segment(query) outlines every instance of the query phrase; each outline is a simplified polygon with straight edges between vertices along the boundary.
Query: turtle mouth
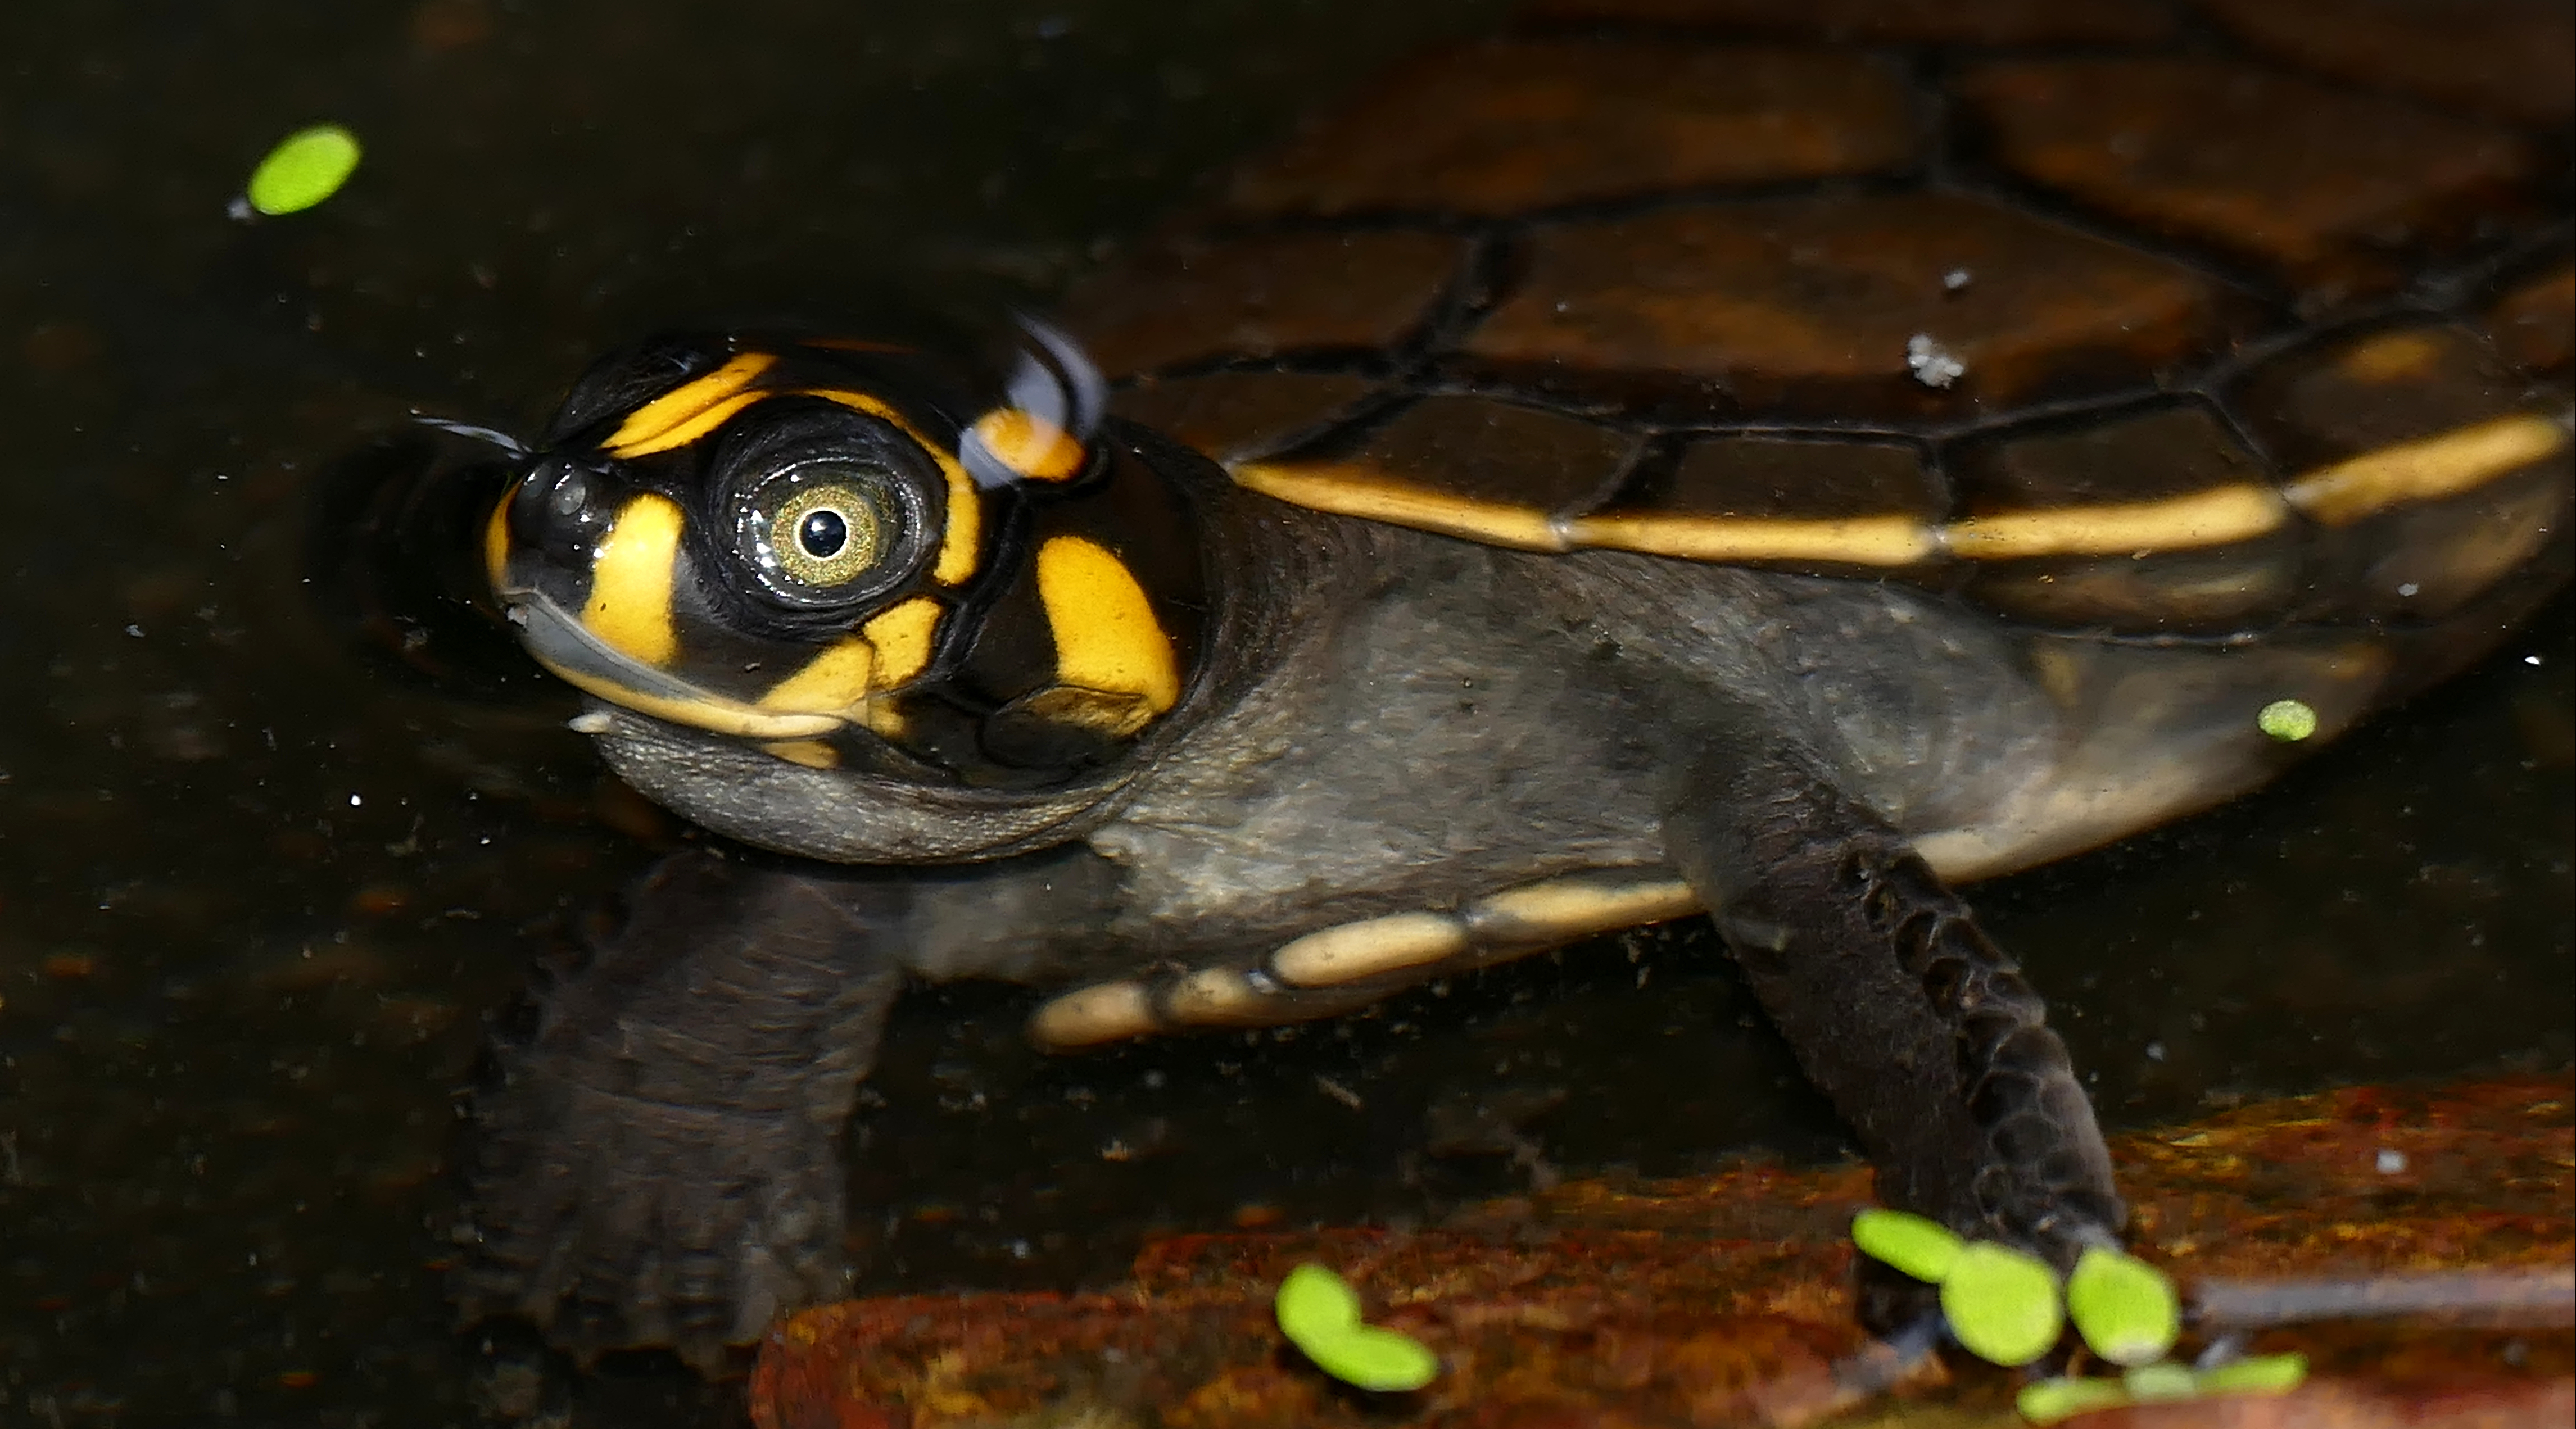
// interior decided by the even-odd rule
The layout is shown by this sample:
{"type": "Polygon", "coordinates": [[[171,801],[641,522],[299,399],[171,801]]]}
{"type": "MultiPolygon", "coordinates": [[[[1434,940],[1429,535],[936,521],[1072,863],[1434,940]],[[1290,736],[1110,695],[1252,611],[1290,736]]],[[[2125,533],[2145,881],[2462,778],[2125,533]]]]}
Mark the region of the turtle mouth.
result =
{"type": "Polygon", "coordinates": [[[858,728],[850,720],[827,712],[770,710],[711,692],[629,656],[604,642],[545,591],[523,588],[501,591],[508,617],[533,658],[551,672],[590,695],[648,716],[733,737],[766,740],[808,739],[858,728]]]}

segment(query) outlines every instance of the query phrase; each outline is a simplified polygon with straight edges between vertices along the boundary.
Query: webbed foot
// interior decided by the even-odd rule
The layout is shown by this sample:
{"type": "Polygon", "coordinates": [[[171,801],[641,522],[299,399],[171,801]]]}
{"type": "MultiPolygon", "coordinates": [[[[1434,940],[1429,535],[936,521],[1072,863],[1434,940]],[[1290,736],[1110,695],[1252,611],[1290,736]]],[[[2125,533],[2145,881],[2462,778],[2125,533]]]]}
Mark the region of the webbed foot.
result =
{"type": "MultiPolygon", "coordinates": [[[[2089,1245],[2116,1244],[2127,1215],[2094,1114],[2038,996],[1977,926],[1967,907],[1897,835],[1788,758],[1719,775],[1706,813],[1677,813],[1666,825],[1674,859],[1715,913],[1718,927],[1806,1071],[1851,1125],[1878,1172],[1878,1195],[1890,1206],[1934,1217],[1962,1234],[2027,1249],[2065,1272],[2089,1245]]],[[[1884,1329],[1919,1315],[1928,1300],[1907,1286],[1866,1280],[1866,1317],[1884,1329]]]]}
{"type": "Polygon", "coordinates": [[[900,916],[901,886],[791,872],[693,850],[669,858],[636,890],[627,924],[589,964],[541,999],[537,1031],[525,1044],[497,1050],[495,1078],[474,1100],[469,1217],[453,1294],[463,1320],[522,1315],[580,1360],[619,1348],[669,1346],[702,1371],[721,1367],[728,1346],[754,1341],[776,1313],[841,1293],[847,1282],[845,1168],[837,1143],[900,981],[884,937],[900,916]]]}

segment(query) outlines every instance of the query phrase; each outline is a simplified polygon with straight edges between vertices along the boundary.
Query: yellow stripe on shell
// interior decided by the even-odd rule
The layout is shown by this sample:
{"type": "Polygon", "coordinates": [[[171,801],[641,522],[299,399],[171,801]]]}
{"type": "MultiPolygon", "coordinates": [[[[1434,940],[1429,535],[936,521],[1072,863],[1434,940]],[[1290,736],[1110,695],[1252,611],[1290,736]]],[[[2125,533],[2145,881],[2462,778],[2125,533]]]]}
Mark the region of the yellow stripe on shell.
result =
{"type": "Polygon", "coordinates": [[[862,633],[877,652],[876,684],[878,689],[894,689],[913,679],[928,665],[942,612],[938,603],[930,598],[917,596],[891,607],[863,624],[862,633]]]}
{"type": "Polygon", "coordinates": [[[2418,329],[2378,334],[2359,343],[2335,359],[2335,366],[2345,375],[2363,383],[2382,384],[2421,379],[2431,371],[2444,354],[2444,344],[2435,334],[2418,329]]]}
{"type": "Polygon", "coordinates": [[[1364,468],[1246,461],[1229,468],[1236,483],[1301,507],[1453,535],[1500,546],[1557,553],[1570,549],[1567,539],[1548,513],[1531,508],[1474,501],[1366,475],[1364,468]]]}
{"type": "Polygon", "coordinates": [[[1171,641],[1157,619],[1147,595],[1128,568],[1107,549],[1081,536],[1061,535],[1049,538],[1036,553],[1037,588],[1057,650],[1056,679],[1060,685],[1138,697],[1157,715],[1167,711],[1179,700],[1180,674],[1171,641]]]}
{"type": "Polygon", "coordinates": [[[1039,481],[1063,481],[1080,473],[1087,455],[1083,445],[1055,423],[1016,407],[1002,407],[986,412],[971,425],[971,434],[998,461],[1020,476],[1039,481]]]}
{"type": "Polygon", "coordinates": [[[947,492],[947,513],[940,546],[932,568],[933,578],[944,586],[956,586],[974,575],[979,559],[981,520],[980,499],[972,480],[954,454],[929,439],[891,405],[865,393],[849,389],[804,388],[793,394],[824,399],[887,422],[908,437],[940,467],[947,492]]]}
{"type": "Polygon", "coordinates": [[[2126,554],[2218,546],[2251,539],[2278,529],[2290,516],[2281,493],[2268,485],[2240,484],[2152,502],[2094,504],[1966,518],[1941,529],[1950,552],[1974,560],[1999,560],[2049,556],[2126,554]]]}
{"type": "Polygon", "coordinates": [[[611,457],[626,458],[674,448],[702,436],[757,396],[743,390],[779,360],[774,353],[750,352],[738,355],[713,372],[686,383],[630,412],[604,445],[611,457]],[[706,416],[721,409],[710,421],[706,416]]]}
{"type": "Polygon", "coordinates": [[[1628,513],[1578,518],[1567,527],[1573,546],[1607,548],[1706,562],[1759,561],[1831,562],[1878,567],[1904,567],[1930,559],[1940,549],[1935,529],[1905,515],[1828,520],[1737,518],[1654,513],[1628,513]]]}
{"type": "Polygon", "coordinates": [[[2282,528],[2294,509],[2330,526],[2346,525],[2390,507],[2458,495],[2567,449],[2571,434],[2557,420],[2521,413],[2378,449],[2297,477],[2281,488],[2247,482],[2150,502],[2089,504],[1970,517],[1937,528],[1897,515],[1814,520],[1709,517],[1648,512],[1585,516],[1561,523],[1533,508],[1470,500],[1343,466],[1248,461],[1230,469],[1238,484],[1299,506],[1522,549],[1555,552],[1581,547],[1610,548],[1705,562],[1826,562],[1900,569],[1943,552],[1978,561],[2202,549],[2250,540],[2282,528]]]}
{"type": "Polygon", "coordinates": [[[2529,413],[2488,420],[2422,439],[2385,446],[2299,476],[2286,485],[2288,500],[2302,512],[2326,526],[2346,526],[2392,506],[2459,495],[2566,449],[2570,432],[2556,421],[2529,413]]]}
{"type": "Polygon", "coordinates": [[[823,648],[815,657],[762,695],[757,706],[764,710],[841,715],[859,705],[871,693],[877,653],[868,640],[849,635],[823,648]]]}
{"type": "Polygon", "coordinates": [[[648,493],[632,498],[618,514],[608,532],[597,541],[591,564],[590,592],[582,615],[582,625],[611,649],[656,669],[668,666],[678,653],[679,643],[673,615],[673,590],[684,516],[679,506],[667,497],[648,493]]]}
{"type": "Polygon", "coordinates": [[[507,584],[507,568],[511,547],[508,520],[514,494],[505,493],[487,517],[482,534],[482,553],[486,575],[492,591],[497,595],[507,584]]]}

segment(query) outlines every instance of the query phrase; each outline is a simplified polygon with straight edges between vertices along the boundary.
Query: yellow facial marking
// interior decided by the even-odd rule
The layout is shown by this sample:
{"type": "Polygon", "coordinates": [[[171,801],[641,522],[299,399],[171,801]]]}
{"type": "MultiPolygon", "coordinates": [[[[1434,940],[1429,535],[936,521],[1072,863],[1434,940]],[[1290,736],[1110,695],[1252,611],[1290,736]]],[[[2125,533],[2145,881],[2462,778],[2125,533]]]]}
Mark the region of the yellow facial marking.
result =
{"type": "Polygon", "coordinates": [[[668,665],[679,652],[671,602],[684,514],[676,503],[660,495],[644,494],[631,499],[596,546],[592,562],[590,591],[581,623],[604,644],[641,663],[658,668],[668,665]]]}
{"type": "Polygon", "coordinates": [[[1904,516],[1867,517],[1838,520],[1732,518],[1654,513],[1636,513],[1579,518],[1569,524],[1568,535],[1575,546],[1618,549],[1706,562],[1767,561],[1827,562],[1878,567],[1904,567],[1930,559],[1939,550],[1935,532],[1923,523],[1904,516]]]}
{"type": "Polygon", "coordinates": [[[844,722],[836,716],[796,712],[772,712],[713,696],[679,699],[641,693],[578,669],[548,661],[539,656],[539,664],[578,689],[647,716],[724,735],[757,740],[789,740],[829,734],[841,728],[844,722]]]}
{"type": "Polygon", "coordinates": [[[894,689],[916,677],[929,662],[942,611],[937,602],[927,597],[913,597],[881,613],[862,626],[863,633],[876,652],[875,682],[879,689],[894,689]]]}
{"type": "Polygon", "coordinates": [[[1023,477],[1045,481],[1067,480],[1080,472],[1087,456],[1084,446],[1056,424],[1021,409],[1006,406],[987,412],[972,424],[971,434],[1001,463],[1023,477]]]}
{"type": "Polygon", "coordinates": [[[948,492],[946,523],[932,571],[934,579],[943,585],[958,586],[974,574],[978,563],[981,520],[980,495],[963,469],[953,464],[942,465],[948,492]]]}
{"type": "Polygon", "coordinates": [[[2289,516],[2279,491],[2246,483],[2153,502],[2100,504],[1967,518],[1945,527],[1942,533],[1951,552],[1977,561],[2065,555],[2113,555],[2217,546],[2254,538],[2279,528],[2289,516]]]}
{"type": "Polygon", "coordinates": [[[1236,483],[1298,506],[1464,537],[1481,542],[1529,550],[1559,552],[1569,549],[1568,539],[1547,513],[1530,508],[1469,501],[1425,489],[1386,482],[1350,468],[1247,461],[1229,468],[1236,483]]]}
{"type": "Polygon", "coordinates": [[[1135,697],[1154,714],[1166,712],[1178,701],[1181,679],[1171,640],[1160,624],[1144,591],[1122,562],[1102,546],[1079,536],[1059,535],[1046,540],[1035,557],[1038,591],[1057,649],[1056,679],[1062,685],[1135,697]]]}
{"type": "Polygon", "coordinates": [[[1157,1029],[1149,992],[1142,983],[1124,981],[1086,987],[1049,1001],[1032,1016],[1027,1028],[1032,1041],[1042,1048],[1060,1050],[1137,1037],[1157,1029]]]}
{"type": "Polygon", "coordinates": [[[840,715],[859,705],[871,691],[876,654],[869,641],[855,637],[845,637],[826,647],[802,668],[766,692],[759,700],[759,708],[766,710],[840,715]]]}
{"type": "Polygon", "coordinates": [[[2328,526],[2345,526],[2391,506],[2457,495],[2565,450],[2570,440],[2568,429],[2544,417],[2526,414],[2492,419],[2419,440],[2393,444],[2302,475],[2287,484],[2287,497],[2300,511],[2328,526]]]}
{"type": "Polygon", "coordinates": [[[764,751],[779,759],[805,767],[826,770],[839,767],[839,753],[830,745],[818,740],[769,741],[761,746],[764,751]]]}
{"type": "Polygon", "coordinates": [[[759,396],[744,389],[778,361],[775,354],[752,352],[739,355],[715,371],[680,386],[630,413],[605,443],[608,454],[621,459],[671,449],[701,437],[759,396]]]}
{"type": "Polygon", "coordinates": [[[939,552],[933,564],[933,578],[944,585],[956,586],[973,576],[978,562],[981,521],[980,503],[972,480],[954,454],[930,439],[890,405],[866,393],[848,389],[808,388],[794,394],[822,398],[889,423],[910,439],[940,467],[947,492],[947,514],[939,552]]]}
{"type": "Polygon", "coordinates": [[[507,568],[510,546],[508,515],[513,495],[505,493],[486,519],[482,535],[482,553],[487,578],[493,591],[497,593],[506,585],[507,568]]]}

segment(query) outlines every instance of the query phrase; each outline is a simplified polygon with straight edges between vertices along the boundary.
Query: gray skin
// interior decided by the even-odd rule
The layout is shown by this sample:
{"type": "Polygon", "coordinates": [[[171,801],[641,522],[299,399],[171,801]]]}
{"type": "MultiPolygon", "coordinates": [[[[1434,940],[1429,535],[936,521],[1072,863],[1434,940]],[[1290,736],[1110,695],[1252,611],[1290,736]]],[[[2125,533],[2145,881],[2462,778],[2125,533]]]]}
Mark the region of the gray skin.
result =
{"type": "MultiPolygon", "coordinates": [[[[2332,735],[2389,692],[2390,649],[2347,628],[2268,632],[2260,643],[2161,644],[2039,634],[1914,587],[1703,566],[1616,553],[1538,556],[1290,508],[1235,488],[1213,467],[1131,427],[1110,428],[1192,490],[1224,591],[1205,664],[1181,704],[1119,765],[1078,786],[1037,793],[959,791],[786,763],[732,741],[600,705],[589,723],[612,767],[639,790],[710,829],[794,860],[701,851],[676,856],[638,890],[627,930],[543,1004],[540,1027],[476,1106],[475,1246],[457,1286],[465,1315],[525,1314],[576,1354],[663,1344],[708,1367],[786,1308],[835,1295],[846,1283],[841,1133],[893,999],[908,977],[1086,984],[1164,962],[1245,967],[1298,934],[1376,914],[1445,908],[1517,883],[1596,867],[1675,869],[1710,910],[1766,1008],[1879,1168],[1882,1199],[2069,1265],[2085,1245],[2115,1242],[2124,1214],[2094,1119],[2040,1003],[1944,884],[2037,863],[2225,798],[2268,777],[2289,755],[2253,729],[2253,709],[2280,694],[2308,700],[2332,735]]],[[[2448,649],[2483,647],[2502,620],[2461,616],[2448,649]]],[[[1883,1295],[1871,1314],[1891,1320],[1912,1306],[1883,1295]]]]}

